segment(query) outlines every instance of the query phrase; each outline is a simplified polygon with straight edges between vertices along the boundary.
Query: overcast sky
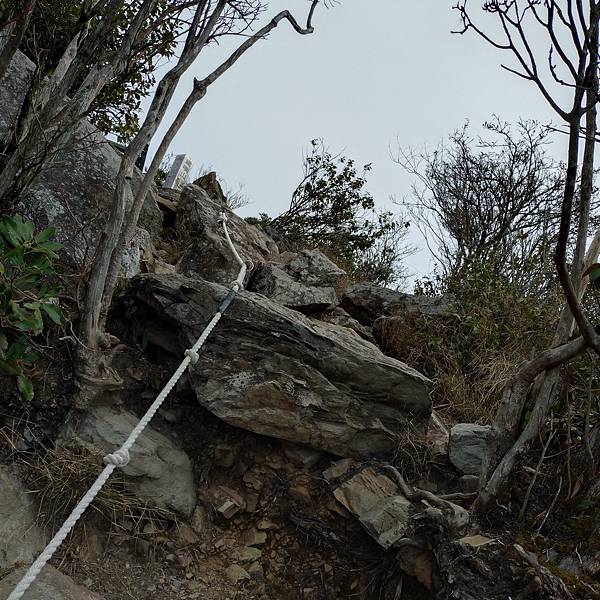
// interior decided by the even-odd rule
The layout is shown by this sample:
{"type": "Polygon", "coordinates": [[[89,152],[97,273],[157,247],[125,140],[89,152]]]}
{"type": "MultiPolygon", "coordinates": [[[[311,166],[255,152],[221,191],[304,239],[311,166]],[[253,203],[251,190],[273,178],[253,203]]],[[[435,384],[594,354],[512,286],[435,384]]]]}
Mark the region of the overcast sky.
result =
{"type": "MultiPolygon", "coordinates": [[[[404,146],[433,146],[468,119],[476,132],[481,130],[481,124],[495,114],[512,123],[522,117],[549,122],[556,119],[533,85],[500,69],[500,61],[509,59],[472,34],[462,36],[450,34],[458,25],[457,13],[450,8],[455,0],[345,0],[330,10],[320,5],[315,16],[315,34],[299,37],[283,22],[268,39],[260,42],[238,62],[236,66],[211,87],[206,97],[196,108],[172,146],[172,152],[189,154],[197,168],[208,164],[233,187],[241,183],[252,204],[239,212],[245,215],[266,212],[274,216],[287,208],[291,193],[301,177],[302,156],[312,138],[323,138],[330,150],[343,151],[359,163],[374,163],[367,186],[380,206],[392,207],[388,198],[409,195],[411,180],[390,158],[390,150],[399,142],[404,146]]],[[[181,84],[176,104],[189,92],[192,77],[206,73],[225,47],[206,54],[181,84]]],[[[422,250],[408,260],[410,270],[418,276],[429,272],[433,264],[422,240],[415,231],[412,239],[422,250]]],[[[271,13],[287,6],[300,16],[307,5],[306,0],[271,1],[271,13]]],[[[559,138],[552,152],[560,157],[566,141],[559,138]]],[[[474,9],[482,3],[472,2],[474,9]]]]}

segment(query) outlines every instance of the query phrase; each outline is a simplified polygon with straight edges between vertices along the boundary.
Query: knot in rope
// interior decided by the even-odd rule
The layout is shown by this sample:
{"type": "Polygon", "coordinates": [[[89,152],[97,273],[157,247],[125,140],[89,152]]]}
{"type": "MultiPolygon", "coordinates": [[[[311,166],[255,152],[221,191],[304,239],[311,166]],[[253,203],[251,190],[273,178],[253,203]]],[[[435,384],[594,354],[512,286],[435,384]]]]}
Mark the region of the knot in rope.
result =
{"type": "Polygon", "coordinates": [[[105,465],[113,465],[117,467],[123,467],[127,465],[130,461],[130,455],[128,449],[118,449],[115,453],[109,454],[104,457],[103,461],[105,465]]]}
{"type": "Polygon", "coordinates": [[[191,364],[194,365],[199,361],[199,356],[197,352],[192,348],[191,348],[189,349],[188,349],[184,352],[185,356],[189,357],[191,364]]]}
{"type": "Polygon", "coordinates": [[[225,212],[221,212],[219,215],[219,217],[218,222],[224,224],[228,222],[228,218],[225,212]]]}

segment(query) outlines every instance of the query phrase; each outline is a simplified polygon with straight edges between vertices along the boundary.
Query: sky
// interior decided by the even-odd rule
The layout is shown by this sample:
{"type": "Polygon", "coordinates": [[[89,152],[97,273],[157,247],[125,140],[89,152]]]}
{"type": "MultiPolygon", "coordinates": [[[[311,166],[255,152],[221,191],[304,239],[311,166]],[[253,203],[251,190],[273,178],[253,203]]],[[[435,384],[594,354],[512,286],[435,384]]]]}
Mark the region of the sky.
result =
{"type": "MultiPolygon", "coordinates": [[[[468,119],[474,133],[482,132],[482,124],[494,115],[510,123],[522,118],[534,118],[546,123],[557,119],[533,85],[501,69],[500,63],[511,58],[490,46],[474,34],[458,35],[450,33],[460,25],[450,0],[345,0],[329,10],[320,4],[314,18],[315,34],[300,37],[283,21],[268,38],[256,44],[239,62],[210,88],[205,98],[198,104],[171,147],[172,154],[187,153],[197,169],[210,166],[232,189],[240,185],[252,203],[238,212],[244,216],[265,212],[273,216],[284,211],[302,174],[302,158],[313,138],[322,138],[330,150],[344,153],[360,164],[373,163],[366,187],[379,206],[397,210],[389,198],[409,198],[412,180],[390,157],[396,147],[431,148],[468,119]]],[[[171,117],[191,88],[193,76],[199,77],[212,69],[231,47],[224,44],[207,52],[182,80],[171,110],[171,117]]],[[[420,249],[406,263],[414,278],[431,272],[433,260],[415,226],[411,228],[410,241],[420,249]]],[[[300,19],[309,4],[304,0],[272,0],[270,13],[289,7],[300,19]]],[[[560,135],[551,151],[559,158],[564,155],[566,140],[560,135]]],[[[477,14],[480,2],[471,2],[477,14]]]]}

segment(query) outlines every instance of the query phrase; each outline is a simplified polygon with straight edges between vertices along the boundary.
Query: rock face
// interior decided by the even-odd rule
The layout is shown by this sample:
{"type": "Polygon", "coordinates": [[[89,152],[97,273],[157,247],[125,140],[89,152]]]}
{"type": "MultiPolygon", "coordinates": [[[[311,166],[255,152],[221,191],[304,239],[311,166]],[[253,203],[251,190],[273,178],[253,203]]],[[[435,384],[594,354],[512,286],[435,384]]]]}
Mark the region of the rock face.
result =
{"type": "Polygon", "coordinates": [[[284,254],[278,263],[270,262],[259,266],[248,288],[270,298],[281,305],[305,312],[312,312],[323,311],[336,304],[338,300],[336,291],[346,274],[318,250],[305,250],[298,254],[288,253],[284,254]]]}
{"type": "Polygon", "coordinates": [[[375,339],[370,328],[360,324],[357,320],[353,318],[341,307],[338,306],[333,309],[319,315],[319,319],[325,322],[347,328],[353,331],[365,339],[375,344],[375,339]]]}
{"type": "Polygon", "coordinates": [[[36,524],[37,512],[25,489],[13,470],[6,466],[0,466],[0,571],[14,566],[20,563],[28,564],[34,560],[44,547],[46,543],[45,534],[36,524]]]}
{"type": "Polygon", "coordinates": [[[264,232],[235,215],[216,194],[209,195],[207,191],[197,185],[189,185],[184,188],[178,202],[176,221],[176,229],[180,238],[187,242],[187,247],[177,265],[178,272],[227,285],[237,277],[239,266],[234,259],[224,237],[219,218],[221,212],[226,212],[228,219],[228,229],[233,242],[241,257],[256,264],[269,260],[277,256],[278,252],[276,244],[264,232]]]}
{"type": "MultiPolygon", "coordinates": [[[[52,165],[40,174],[26,195],[22,209],[25,216],[33,220],[40,229],[54,224],[58,226],[58,241],[64,245],[63,255],[72,265],[81,267],[90,263],[93,258],[99,236],[103,229],[112,204],[115,183],[121,160],[121,156],[93,126],[86,122],[82,122],[71,147],[62,151],[52,165]]],[[[140,264],[145,254],[152,252],[152,239],[159,231],[162,218],[153,191],[147,198],[140,220],[140,225],[123,262],[128,278],[140,272],[140,264]]],[[[139,185],[141,177],[138,172],[132,182],[134,189],[139,185]]]]}
{"type": "MultiPolygon", "coordinates": [[[[50,565],[46,565],[23,597],[23,600],[102,600],[101,597],[85,588],[76,584],[71,578],[63,574],[50,565]]],[[[0,599],[5,600],[24,574],[26,570],[22,569],[14,572],[0,582],[0,599]]]]}
{"type": "MultiPolygon", "coordinates": [[[[126,481],[130,490],[139,497],[154,506],[175,511],[189,517],[195,508],[196,499],[192,466],[189,457],[166,437],[151,428],[147,427],[130,452],[131,462],[121,470],[127,477],[126,481]]],[[[70,445],[75,444],[80,445],[97,454],[102,455],[116,451],[140,420],[130,413],[106,406],[97,406],[84,414],[72,417],[61,433],[61,443],[70,445]]]]}
{"type": "Polygon", "coordinates": [[[449,447],[449,460],[461,473],[469,475],[480,475],[483,457],[487,447],[487,441],[490,430],[490,426],[484,426],[475,424],[465,423],[456,425],[450,430],[449,447]]]}
{"type": "MultiPolygon", "coordinates": [[[[430,415],[429,380],[403,363],[385,356],[373,345],[344,328],[312,321],[299,313],[280,306],[258,294],[241,292],[208,340],[200,362],[190,370],[189,380],[201,404],[226,422],[257,433],[303,444],[343,456],[353,455],[364,456],[388,450],[396,443],[396,433],[408,419],[412,426],[426,425],[430,415]]],[[[195,342],[228,290],[216,284],[172,275],[144,274],[133,279],[128,294],[130,306],[129,321],[143,323],[147,340],[178,356],[195,342]]]]}
{"type": "Polygon", "coordinates": [[[452,309],[453,298],[449,295],[436,297],[417,296],[400,292],[368,283],[357,283],[348,286],[341,298],[342,307],[354,318],[364,325],[372,325],[376,318],[383,316],[390,316],[398,313],[409,314],[418,314],[435,317],[447,316],[452,309]]]}
{"type": "MultiPolygon", "coordinates": [[[[0,85],[0,140],[5,139],[9,136],[11,129],[16,121],[28,88],[34,69],[34,65],[26,56],[18,51],[9,65],[5,77],[2,78],[0,85]]],[[[0,51],[3,47],[2,40],[0,40],[0,51]]]]}
{"type": "MultiPolygon", "coordinates": [[[[27,218],[33,220],[39,229],[54,225],[58,226],[58,241],[65,245],[61,256],[73,266],[80,267],[89,264],[93,257],[98,239],[110,210],[116,178],[121,162],[121,156],[104,137],[85,119],[79,126],[74,139],[69,145],[58,153],[52,162],[35,180],[18,209],[27,218]]],[[[14,126],[34,68],[33,63],[18,51],[11,63],[7,74],[0,83],[0,140],[14,126]]],[[[132,276],[140,271],[140,263],[144,254],[152,250],[151,238],[160,230],[162,217],[155,200],[155,193],[150,193],[141,215],[140,226],[124,261],[127,276],[132,276]]],[[[135,190],[141,181],[140,173],[136,172],[132,184],[135,190]]]]}

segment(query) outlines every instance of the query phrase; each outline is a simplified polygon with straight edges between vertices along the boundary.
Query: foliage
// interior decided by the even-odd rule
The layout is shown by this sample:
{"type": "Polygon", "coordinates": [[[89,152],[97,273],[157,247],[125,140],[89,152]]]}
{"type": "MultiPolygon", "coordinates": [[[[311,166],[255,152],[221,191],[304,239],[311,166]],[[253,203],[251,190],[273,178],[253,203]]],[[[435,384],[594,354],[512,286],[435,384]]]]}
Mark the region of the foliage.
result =
{"type": "Polygon", "coordinates": [[[534,348],[544,348],[550,343],[560,307],[560,295],[557,287],[542,300],[537,295],[524,293],[517,284],[485,264],[462,273],[461,278],[447,279],[438,273],[417,282],[415,293],[434,297],[445,293],[452,301],[453,313],[445,317],[412,316],[408,318],[382,320],[377,333],[381,343],[386,352],[418,369],[434,381],[434,404],[444,411],[449,420],[487,423],[492,420],[503,387],[513,375],[514,366],[526,358],[534,348]]]}
{"type": "Polygon", "coordinates": [[[350,269],[350,275],[357,279],[369,279],[377,283],[390,284],[401,277],[401,261],[410,252],[403,242],[408,224],[390,212],[376,210],[374,198],[365,189],[367,175],[371,169],[371,164],[364,165],[360,173],[354,160],[341,155],[335,156],[325,149],[321,140],[314,139],[310,154],[304,159],[304,177],[293,193],[290,208],[270,222],[270,226],[281,234],[292,247],[317,247],[336,257],[342,266],[350,269]]]}
{"type": "Polygon", "coordinates": [[[40,355],[35,339],[42,334],[48,322],[59,326],[63,317],[57,302],[59,291],[58,287],[48,282],[56,273],[55,261],[61,245],[53,241],[55,229],[51,227],[35,234],[33,223],[16,215],[0,219],[0,372],[17,377],[17,385],[23,399],[30,401],[34,394],[32,381],[27,375],[28,367],[38,359],[40,355]]]}
{"type": "MultiPolygon", "coordinates": [[[[116,135],[120,141],[127,141],[137,132],[142,101],[151,91],[155,83],[154,73],[160,60],[168,59],[174,55],[178,39],[186,22],[181,18],[183,10],[177,10],[178,5],[184,5],[184,1],[171,2],[160,0],[149,19],[144,44],[137,47],[132,55],[124,72],[105,86],[91,107],[90,118],[103,133],[116,135]]],[[[81,0],[38,0],[22,45],[21,50],[38,65],[41,78],[52,72],[72,38],[78,30],[80,16],[83,8],[88,3],[81,0]]],[[[139,7],[140,0],[126,0],[119,12],[109,35],[105,39],[98,52],[92,57],[94,61],[103,56],[107,59],[121,44],[128,23],[139,7]]],[[[84,71],[74,85],[79,86],[88,71],[84,71]]]]}
{"type": "Polygon", "coordinates": [[[417,153],[411,150],[400,150],[397,161],[417,179],[409,209],[425,236],[444,276],[452,277],[479,265],[502,272],[512,281],[520,280],[522,286],[530,288],[545,281],[555,269],[549,254],[556,241],[564,183],[564,169],[546,154],[549,130],[534,121],[523,121],[512,127],[496,119],[484,124],[490,135],[486,138],[470,136],[468,125],[450,135],[449,142],[428,153],[417,153]]]}

